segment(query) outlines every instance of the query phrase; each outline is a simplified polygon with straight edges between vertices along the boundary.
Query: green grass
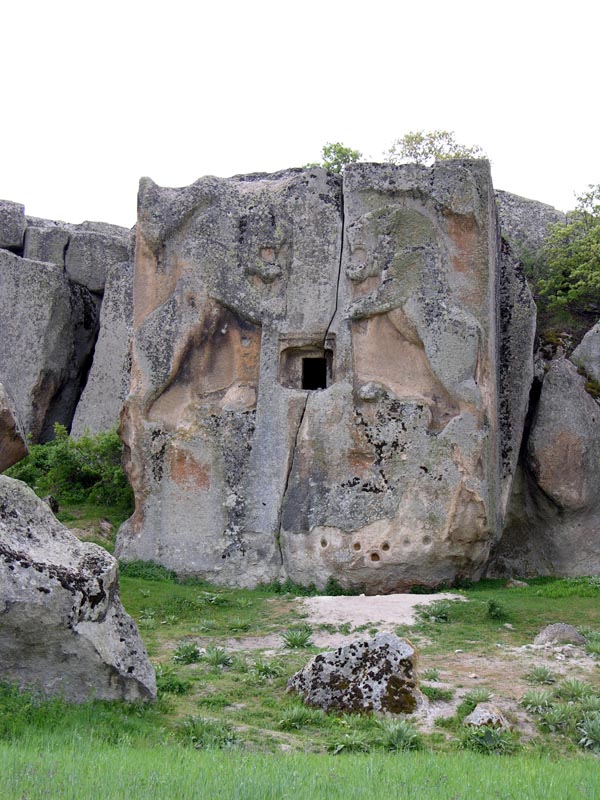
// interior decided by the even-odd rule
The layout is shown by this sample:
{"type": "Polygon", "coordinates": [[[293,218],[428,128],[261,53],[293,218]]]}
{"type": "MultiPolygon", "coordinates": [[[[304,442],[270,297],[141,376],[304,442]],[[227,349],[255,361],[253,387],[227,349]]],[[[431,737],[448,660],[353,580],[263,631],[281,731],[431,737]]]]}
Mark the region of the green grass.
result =
{"type": "MultiPolygon", "coordinates": [[[[126,609],[135,617],[158,672],[159,702],[153,706],[94,703],[73,707],[56,700],[47,702],[4,687],[0,693],[1,797],[143,797],[186,796],[219,797],[359,797],[368,785],[370,797],[471,797],[473,793],[502,797],[569,797],[571,780],[584,787],[592,786],[589,764],[599,765],[595,756],[600,669],[549,686],[549,705],[536,703],[536,713],[526,712],[538,732],[532,741],[522,740],[519,754],[513,754],[514,738],[495,740],[494,733],[470,744],[484,753],[465,752],[464,716],[493,692],[494,702],[503,703],[494,684],[467,692],[451,719],[440,721],[434,733],[417,733],[421,754],[409,753],[414,721],[395,719],[385,725],[371,716],[336,715],[305,708],[296,696],[285,693],[287,681],[318,649],[284,647],[283,632],[307,629],[293,600],[271,586],[250,590],[215,587],[196,580],[182,581],[160,566],[136,563],[121,569],[121,596],[126,609]],[[49,795],[28,780],[47,788],[49,763],[54,765],[56,795],[49,795]],[[496,746],[510,760],[511,768],[492,768],[496,746]],[[30,769],[18,777],[19,752],[27,755],[30,769]],[[95,787],[102,773],[98,765],[104,765],[106,785],[100,793],[95,787]],[[203,658],[187,657],[189,645],[198,646],[203,658]],[[330,785],[315,772],[339,776],[330,785]],[[200,781],[203,794],[194,795],[194,781],[200,781]],[[562,759],[554,774],[550,757],[562,759]],[[181,652],[182,661],[172,662],[175,652],[181,652]],[[433,777],[448,774],[448,784],[433,777]],[[468,769],[468,782],[458,776],[468,769]],[[164,794],[168,780],[174,789],[164,794]],[[376,776],[366,784],[370,769],[376,776]],[[12,774],[4,764],[15,764],[12,774]],[[79,750],[73,766],[73,748],[79,750]],[[292,752],[281,757],[282,747],[292,752]]],[[[531,643],[539,630],[550,622],[563,621],[578,625],[592,639],[600,627],[599,588],[594,579],[563,581],[540,579],[523,588],[507,590],[490,580],[461,591],[467,602],[443,602],[428,613],[426,608],[416,626],[402,630],[419,646],[419,675],[434,680],[457,673],[455,650],[491,656],[504,653],[510,669],[509,648],[531,643]],[[489,615],[490,599],[495,601],[512,622],[510,629],[489,615]]],[[[462,685],[455,677],[456,687],[428,687],[431,694],[452,693],[462,685]]],[[[517,698],[527,692],[524,668],[515,677],[521,688],[517,698]]]]}
{"type": "Polygon", "coordinates": [[[368,797],[373,800],[401,797],[405,800],[471,800],[476,796],[513,800],[571,800],[597,797],[599,788],[598,759],[592,757],[555,763],[539,758],[512,756],[507,769],[507,756],[482,755],[466,752],[449,755],[433,755],[425,752],[357,755],[266,755],[244,753],[237,750],[196,750],[192,747],[131,747],[92,742],[85,738],[63,736],[53,741],[34,737],[18,744],[0,743],[0,784],[3,800],[40,800],[44,798],[79,800],[96,797],[106,800],[163,800],[167,798],[211,798],[245,800],[315,800],[351,800],[368,797]]]}

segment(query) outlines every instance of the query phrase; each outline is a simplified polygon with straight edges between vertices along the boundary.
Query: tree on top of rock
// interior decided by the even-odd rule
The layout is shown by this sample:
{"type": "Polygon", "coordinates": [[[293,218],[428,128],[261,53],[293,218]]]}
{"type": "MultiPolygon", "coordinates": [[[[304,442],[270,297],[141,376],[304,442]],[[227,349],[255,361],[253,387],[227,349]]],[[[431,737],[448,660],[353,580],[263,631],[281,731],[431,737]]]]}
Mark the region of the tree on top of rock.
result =
{"type": "Polygon", "coordinates": [[[326,143],[323,147],[321,152],[322,162],[311,163],[306,165],[308,167],[321,166],[330,172],[341,173],[348,164],[358,162],[362,157],[362,153],[344,145],[339,142],[334,143],[326,143]]]}
{"type": "Polygon", "coordinates": [[[457,143],[454,132],[442,130],[435,130],[430,132],[418,131],[411,131],[395,141],[385,155],[385,160],[393,164],[415,163],[426,166],[431,166],[435,161],[459,158],[487,158],[486,154],[479,145],[468,146],[457,143]]]}

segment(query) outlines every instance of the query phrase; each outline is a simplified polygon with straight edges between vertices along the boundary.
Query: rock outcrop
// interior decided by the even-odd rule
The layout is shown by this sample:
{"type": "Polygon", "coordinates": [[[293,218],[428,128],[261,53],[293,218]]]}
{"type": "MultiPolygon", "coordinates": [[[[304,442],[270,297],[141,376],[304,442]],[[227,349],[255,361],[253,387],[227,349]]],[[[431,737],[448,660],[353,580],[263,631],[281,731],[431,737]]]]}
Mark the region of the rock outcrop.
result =
{"type": "Polygon", "coordinates": [[[24,432],[10,399],[2,384],[0,384],[0,472],[4,471],[27,455],[28,449],[24,432]]]}
{"type": "Polygon", "coordinates": [[[499,190],[495,192],[498,213],[502,234],[519,258],[529,261],[538,256],[544,244],[553,225],[566,222],[566,214],[550,205],[526,198],[507,192],[499,190]]]}
{"type": "Polygon", "coordinates": [[[133,262],[124,262],[108,267],[100,317],[99,333],[92,364],[85,387],[77,406],[71,430],[73,436],[81,436],[86,430],[92,435],[111,429],[117,425],[122,407],[129,390],[131,367],[130,349],[133,317],[133,262]]]}
{"type": "Polygon", "coordinates": [[[579,345],[575,348],[570,356],[570,360],[577,366],[583,369],[588,376],[597,382],[600,382],[600,323],[596,323],[585,335],[579,345]]]}
{"type": "MultiPolygon", "coordinates": [[[[107,271],[129,258],[130,239],[128,230],[101,223],[85,223],[74,225],[25,216],[23,205],[0,201],[0,285],[0,379],[11,393],[26,431],[34,441],[51,439],[55,421],[70,427],[80,395],[87,379],[98,334],[100,309],[107,271]]],[[[113,409],[111,415],[112,425],[116,416],[113,409]]]]}
{"type": "Polygon", "coordinates": [[[248,585],[285,576],[322,586],[331,576],[347,587],[364,586],[370,594],[480,575],[500,532],[522,434],[531,374],[533,305],[526,285],[506,247],[501,250],[488,162],[455,160],[432,167],[360,164],[348,167],[342,179],[318,169],[221,179],[205,178],[185,189],[161,189],[146,178],[140,186],[135,271],[131,392],[121,421],[129,474],[136,496],[136,513],[118,536],[120,556],[155,560],[181,573],[196,574],[217,582],[248,585]]]}
{"type": "Polygon", "coordinates": [[[80,542],[57,521],[46,504],[21,482],[0,475],[0,680],[18,683],[22,687],[34,687],[49,695],[57,694],[70,701],[81,702],[91,698],[133,700],[156,698],[154,673],[134,623],[124,611],[119,599],[117,562],[105,550],[95,545],[80,542]]]}
{"type": "Polygon", "coordinates": [[[542,383],[541,393],[523,453],[523,462],[516,480],[504,534],[493,555],[488,571],[489,576],[512,574],[525,575],[588,575],[600,572],[600,407],[585,389],[586,379],[569,360],[563,358],[552,361],[542,383]]]}
{"type": "Polygon", "coordinates": [[[415,677],[416,663],[416,652],[411,643],[390,633],[379,633],[373,638],[359,639],[335,650],[318,654],[288,681],[287,692],[297,692],[306,704],[328,711],[356,713],[373,712],[385,712],[395,714],[411,714],[424,702],[415,677]]]}

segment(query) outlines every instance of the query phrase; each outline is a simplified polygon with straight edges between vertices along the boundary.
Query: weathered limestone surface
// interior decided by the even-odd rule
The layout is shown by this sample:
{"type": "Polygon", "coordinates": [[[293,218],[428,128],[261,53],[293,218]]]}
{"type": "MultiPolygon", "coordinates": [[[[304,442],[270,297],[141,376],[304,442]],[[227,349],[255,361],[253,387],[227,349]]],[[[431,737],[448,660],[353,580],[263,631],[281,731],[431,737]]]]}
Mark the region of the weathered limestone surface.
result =
{"type": "Polygon", "coordinates": [[[26,222],[23,205],[10,201],[4,200],[0,200],[0,248],[14,250],[19,250],[22,248],[26,222]]]}
{"type": "Polygon", "coordinates": [[[2,472],[26,456],[28,451],[25,434],[14,409],[11,401],[3,385],[0,383],[0,472],[2,472]]]}
{"type": "Polygon", "coordinates": [[[579,375],[575,366],[567,359],[558,359],[552,362],[543,382],[541,394],[529,435],[523,464],[518,473],[504,534],[492,558],[488,573],[493,576],[510,574],[531,575],[543,574],[572,576],[594,574],[600,571],[600,410],[597,403],[585,390],[585,377],[579,375]]]}
{"type": "Polygon", "coordinates": [[[423,701],[416,679],[416,652],[411,643],[390,633],[379,633],[373,638],[359,639],[335,650],[319,654],[312,659],[288,681],[287,691],[300,694],[304,702],[327,711],[338,711],[354,713],[369,712],[384,712],[397,714],[414,712],[423,701]]]}
{"type": "MultiPolygon", "coordinates": [[[[70,426],[89,372],[98,333],[100,308],[107,272],[113,273],[119,262],[128,262],[132,243],[130,231],[115,225],[91,222],[75,225],[32,217],[25,217],[23,206],[0,200],[0,238],[16,252],[0,251],[0,377],[14,397],[16,408],[27,432],[36,441],[51,438],[55,421],[70,426]]],[[[112,310],[114,303],[111,298],[105,317],[108,325],[115,321],[114,341],[109,327],[103,332],[100,362],[93,375],[108,373],[107,351],[112,351],[115,358],[114,371],[119,374],[123,368],[123,331],[112,310]]],[[[106,409],[104,416],[99,413],[93,419],[105,429],[115,424],[124,394],[122,386],[116,391],[110,383],[101,387],[106,396],[96,394],[97,407],[106,409]]],[[[89,409],[79,414],[90,416],[89,409]]]]}
{"type": "Polygon", "coordinates": [[[198,574],[222,583],[250,585],[282,576],[321,586],[332,576],[346,586],[364,586],[370,594],[480,575],[500,530],[518,452],[531,375],[533,308],[529,292],[509,252],[501,251],[488,162],[460,161],[423,166],[350,165],[342,178],[315,169],[223,179],[205,178],[185,189],[163,189],[144,178],[140,187],[135,270],[132,385],[121,423],[136,498],[136,513],[118,534],[118,552],[124,559],[153,559],[181,573],[198,574]],[[510,339],[500,350],[497,330],[510,339]]]}
{"type": "Polygon", "coordinates": [[[132,700],[156,698],[154,671],[147,658],[142,641],[132,619],[125,613],[119,600],[117,562],[103,548],[79,541],[57,521],[46,504],[21,482],[0,475],[0,680],[18,683],[22,687],[35,687],[47,694],[58,694],[72,701],[81,702],[91,698],[132,700]]]}
{"type": "Polygon", "coordinates": [[[114,265],[127,261],[129,257],[128,248],[128,231],[123,230],[123,235],[117,237],[91,230],[84,230],[80,225],[71,232],[65,256],[65,266],[67,274],[71,280],[84,286],[92,292],[99,293],[103,292],[106,279],[107,270],[114,265]]]}
{"type": "Polygon", "coordinates": [[[72,349],[72,319],[70,286],[61,269],[51,264],[24,259],[6,251],[0,251],[0,379],[10,392],[25,429],[36,441],[41,434],[51,403],[68,378],[72,349]]]}
{"type": "Polygon", "coordinates": [[[131,367],[130,347],[133,317],[133,263],[127,262],[108,267],[105,288],[100,315],[100,328],[92,365],[85,387],[77,406],[71,430],[73,436],[81,436],[87,429],[92,435],[108,430],[117,424],[122,406],[129,390],[131,367]]]}
{"type": "Polygon", "coordinates": [[[570,357],[571,361],[578,366],[583,368],[588,375],[596,381],[600,382],[600,323],[597,323],[587,332],[579,345],[575,348],[570,357]]]}
{"type": "Polygon", "coordinates": [[[538,254],[545,242],[552,225],[566,222],[566,215],[553,206],[503,191],[497,190],[496,198],[499,220],[502,234],[510,244],[517,255],[521,258],[531,258],[538,254]]]}

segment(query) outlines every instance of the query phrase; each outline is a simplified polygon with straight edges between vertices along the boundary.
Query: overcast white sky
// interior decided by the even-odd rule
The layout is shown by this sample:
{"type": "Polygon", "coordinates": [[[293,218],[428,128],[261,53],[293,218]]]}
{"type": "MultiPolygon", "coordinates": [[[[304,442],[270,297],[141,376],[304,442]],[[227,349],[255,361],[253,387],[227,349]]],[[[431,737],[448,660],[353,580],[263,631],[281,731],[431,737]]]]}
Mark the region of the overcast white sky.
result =
{"type": "Polygon", "coordinates": [[[598,40],[600,5],[592,0],[539,1],[396,0],[272,2],[268,0],[204,2],[113,0],[92,3],[85,0],[7,0],[1,11],[3,72],[0,131],[0,197],[24,203],[28,214],[75,222],[90,218],[130,226],[135,222],[137,183],[146,174],[163,186],[185,186],[205,174],[225,176],[243,172],[273,171],[319,159],[323,143],[337,140],[362,151],[368,160],[379,160],[393,140],[411,130],[443,128],[455,131],[460,143],[481,145],[491,158],[495,186],[566,209],[574,206],[574,193],[600,181],[598,40]]]}

